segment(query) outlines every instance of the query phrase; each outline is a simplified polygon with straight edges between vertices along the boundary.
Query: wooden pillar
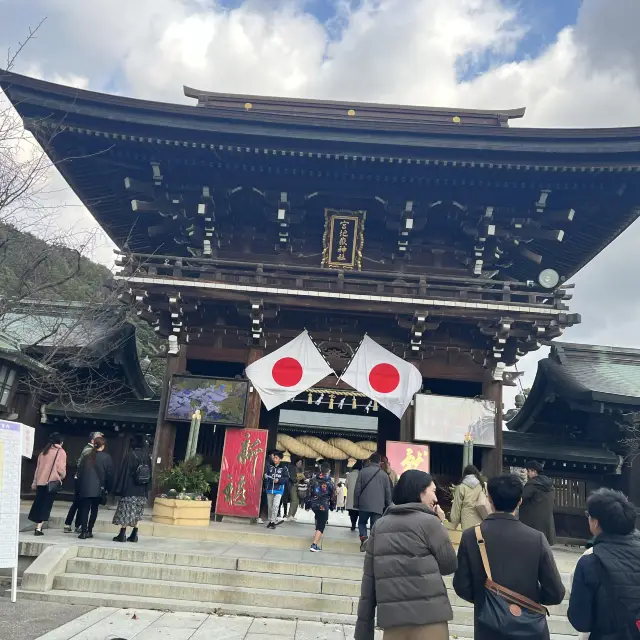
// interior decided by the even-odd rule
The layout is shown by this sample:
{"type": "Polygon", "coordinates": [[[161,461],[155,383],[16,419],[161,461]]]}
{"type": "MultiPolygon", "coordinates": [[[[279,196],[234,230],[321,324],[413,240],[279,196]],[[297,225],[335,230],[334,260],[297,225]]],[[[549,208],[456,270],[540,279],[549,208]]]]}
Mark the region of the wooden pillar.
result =
{"type": "Polygon", "coordinates": [[[501,474],[503,470],[503,461],[502,402],[502,381],[493,379],[491,372],[486,370],[483,385],[483,398],[495,401],[496,406],[495,429],[495,447],[492,449],[484,449],[482,457],[482,473],[489,478],[501,474]]]}
{"type": "Polygon", "coordinates": [[[186,369],[186,349],[181,345],[177,356],[169,356],[165,373],[161,395],[153,449],[153,484],[150,501],[161,492],[158,480],[159,472],[169,468],[173,462],[176,433],[176,426],[165,419],[171,379],[174,374],[184,373],[186,369]]]}
{"type": "Polygon", "coordinates": [[[415,404],[413,403],[408,407],[400,421],[400,442],[414,442],[414,436],[415,404]]]}
{"type": "MultiPolygon", "coordinates": [[[[245,428],[260,428],[261,399],[257,391],[254,388],[249,394],[247,405],[247,409],[245,423],[245,428]]],[[[247,366],[259,359],[264,355],[264,350],[260,348],[250,348],[247,360],[247,366]]]]}

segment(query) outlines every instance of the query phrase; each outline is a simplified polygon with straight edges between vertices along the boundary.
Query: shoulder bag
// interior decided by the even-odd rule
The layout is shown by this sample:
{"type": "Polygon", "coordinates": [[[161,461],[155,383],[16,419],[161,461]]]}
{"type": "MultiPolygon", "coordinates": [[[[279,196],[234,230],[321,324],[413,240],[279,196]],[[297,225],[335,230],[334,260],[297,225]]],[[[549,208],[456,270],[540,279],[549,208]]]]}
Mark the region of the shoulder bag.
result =
{"type": "Polygon", "coordinates": [[[363,495],[365,490],[373,479],[379,474],[381,470],[379,467],[378,469],[368,480],[362,487],[360,492],[360,496],[362,496],[363,495]]]}
{"type": "Polygon", "coordinates": [[[481,487],[481,490],[478,496],[475,504],[475,508],[478,515],[482,520],[485,520],[491,512],[491,509],[489,504],[487,495],[485,489],[481,487]]]}
{"type": "Polygon", "coordinates": [[[58,479],[59,480],[51,480],[51,477],[56,464],[57,458],[59,454],[60,449],[58,448],[51,467],[47,483],[47,492],[50,494],[54,494],[58,492],[62,487],[62,481],[58,479]]]}
{"type": "Polygon", "coordinates": [[[478,614],[477,621],[483,627],[493,632],[500,637],[507,637],[514,640],[537,640],[545,636],[547,627],[546,617],[550,614],[546,608],[522,595],[498,584],[493,581],[485,543],[480,526],[476,526],[475,531],[476,537],[486,575],[484,601],[478,614]]]}

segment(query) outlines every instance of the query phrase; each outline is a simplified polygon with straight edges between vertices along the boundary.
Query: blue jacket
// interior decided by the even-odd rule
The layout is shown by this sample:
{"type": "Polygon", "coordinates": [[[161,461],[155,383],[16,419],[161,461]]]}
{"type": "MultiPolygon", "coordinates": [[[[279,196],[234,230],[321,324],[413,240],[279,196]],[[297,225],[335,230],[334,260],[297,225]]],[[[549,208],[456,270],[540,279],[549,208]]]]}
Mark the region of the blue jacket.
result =
{"type": "Polygon", "coordinates": [[[276,466],[270,460],[266,467],[263,484],[266,494],[283,494],[288,484],[290,478],[289,473],[288,466],[282,462],[276,466]]]}

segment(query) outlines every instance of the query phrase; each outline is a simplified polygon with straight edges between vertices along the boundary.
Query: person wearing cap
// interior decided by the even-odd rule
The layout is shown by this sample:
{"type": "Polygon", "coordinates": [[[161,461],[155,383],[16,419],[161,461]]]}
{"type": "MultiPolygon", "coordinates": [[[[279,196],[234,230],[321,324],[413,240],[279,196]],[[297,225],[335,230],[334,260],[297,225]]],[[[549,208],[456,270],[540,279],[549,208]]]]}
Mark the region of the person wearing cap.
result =
{"type": "Polygon", "coordinates": [[[95,442],[95,438],[105,436],[101,431],[90,432],[89,441],[83,449],[80,456],[77,461],[76,468],[76,472],[74,476],[75,490],[74,499],[70,507],[65,522],[64,533],[72,533],[72,526],[75,516],[75,529],[76,533],[80,533],[81,528],[80,523],[80,516],[79,511],[80,503],[78,479],[78,471],[84,458],[93,450],[95,442]]]}
{"type": "Polygon", "coordinates": [[[553,483],[549,477],[543,474],[543,465],[537,461],[533,460],[525,464],[528,480],[524,487],[521,506],[519,512],[520,521],[530,527],[543,533],[550,545],[555,544],[556,536],[553,511],[555,495],[553,483]]]}
{"type": "Polygon", "coordinates": [[[283,452],[276,450],[272,450],[269,455],[269,463],[265,471],[264,478],[264,491],[266,494],[268,505],[268,517],[269,521],[267,528],[274,529],[276,528],[278,512],[283,495],[289,481],[289,473],[288,466],[282,462],[283,456],[283,452]]]}
{"type": "Polygon", "coordinates": [[[36,524],[35,535],[40,536],[44,535],[42,528],[44,522],[49,520],[53,504],[58,491],[61,487],[66,475],[66,466],[67,456],[63,446],[62,436],[56,432],[49,436],[47,444],[37,458],[37,465],[32,485],[32,489],[37,492],[29,514],[28,519],[36,524]]]}

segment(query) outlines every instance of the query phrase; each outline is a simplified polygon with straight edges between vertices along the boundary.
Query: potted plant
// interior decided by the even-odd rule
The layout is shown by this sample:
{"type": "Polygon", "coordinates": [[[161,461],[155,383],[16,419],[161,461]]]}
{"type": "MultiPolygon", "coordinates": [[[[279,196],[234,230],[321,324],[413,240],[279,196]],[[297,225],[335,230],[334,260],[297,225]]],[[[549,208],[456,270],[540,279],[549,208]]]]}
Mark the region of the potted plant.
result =
{"type": "Polygon", "coordinates": [[[152,519],[154,523],[184,526],[208,526],[210,521],[211,501],[206,498],[212,485],[219,481],[219,473],[212,470],[211,465],[203,465],[202,457],[194,456],[177,464],[161,473],[159,479],[163,493],[155,499],[152,519]]]}

